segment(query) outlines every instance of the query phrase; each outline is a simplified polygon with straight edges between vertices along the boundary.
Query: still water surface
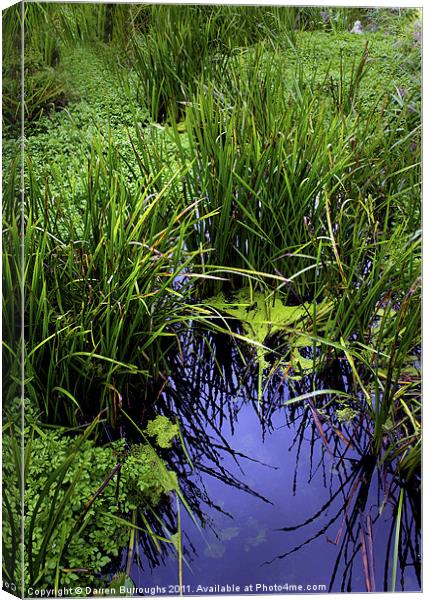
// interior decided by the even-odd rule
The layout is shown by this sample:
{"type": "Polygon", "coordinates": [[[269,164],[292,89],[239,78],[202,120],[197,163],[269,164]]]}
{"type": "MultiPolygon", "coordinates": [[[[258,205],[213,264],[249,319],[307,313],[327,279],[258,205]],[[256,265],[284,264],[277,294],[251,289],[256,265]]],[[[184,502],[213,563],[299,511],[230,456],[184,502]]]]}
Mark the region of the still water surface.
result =
{"type": "MultiPolygon", "coordinates": [[[[208,356],[201,348],[194,348],[181,363],[181,374],[166,387],[159,400],[161,411],[171,417],[177,415],[194,468],[183,469],[182,457],[173,465],[191,491],[193,510],[205,516],[205,527],[197,527],[185,509],[181,508],[184,556],[183,579],[184,593],[203,594],[209,586],[229,586],[227,590],[217,587],[214,591],[261,593],[294,591],[290,586],[302,585],[301,591],[381,591],[390,589],[391,561],[395,536],[395,514],[400,488],[389,471],[377,469],[376,461],[367,455],[367,425],[357,419],[335,431],[321,423],[326,439],[314,424],[313,413],[305,406],[284,406],[285,401],[303,390],[274,384],[265,390],[262,405],[257,398],[256,386],[247,372],[244,386],[234,356],[225,357],[221,366],[224,377],[216,378],[208,356]]],[[[420,551],[419,494],[407,493],[403,520],[396,590],[420,591],[420,551]]],[[[177,554],[171,552],[155,562],[145,560],[141,549],[141,562],[133,565],[131,576],[136,586],[174,588],[178,582],[177,554]]],[[[346,373],[341,372],[334,383],[345,388],[347,384],[346,373]]],[[[324,387],[332,387],[329,380],[324,387]]]]}

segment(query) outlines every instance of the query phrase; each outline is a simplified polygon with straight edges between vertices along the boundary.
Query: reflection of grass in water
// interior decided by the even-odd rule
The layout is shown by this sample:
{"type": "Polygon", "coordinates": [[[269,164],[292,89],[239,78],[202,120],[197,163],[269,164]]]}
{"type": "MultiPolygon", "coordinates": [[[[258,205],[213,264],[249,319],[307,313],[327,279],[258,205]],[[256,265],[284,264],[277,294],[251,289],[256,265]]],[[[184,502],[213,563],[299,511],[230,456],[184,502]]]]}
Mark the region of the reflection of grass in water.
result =
{"type": "MultiPolygon", "coordinates": [[[[383,474],[383,482],[376,465],[376,457],[365,455],[347,469],[345,462],[332,483],[331,497],[317,512],[301,523],[295,523],[282,528],[287,534],[287,539],[292,540],[291,532],[307,528],[310,532],[309,537],[304,537],[302,542],[293,547],[290,541],[291,548],[279,556],[271,559],[268,563],[279,559],[283,560],[293,555],[306,545],[326,536],[328,542],[337,547],[337,552],[330,580],[329,591],[356,591],[352,587],[352,573],[354,561],[359,554],[362,559],[366,591],[392,590],[395,585],[399,551],[401,557],[419,547],[420,529],[417,524],[419,507],[413,505],[414,499],[412,490],[401,488],[400,482],[393,473],[389,473],[387,480],[383,474]],[[384,554],[379,556],[376,523],[385,518],[382,513],[390,510],[391,516],[387,542],[383,549],[384,554]],[[401,517],[403,509],[403,498],[407,498],[405,503],[407,515],[406,530],[401,540],[402,545],[398,551],[401,517]],[[381,489],[385,493],[384,500],[379,510],[371,505],[371,494],[378,494],[381,489]],[[392,552],[391,543],[395,533],[395,544],[392,552]],[[376,562],[373,560],[376,547],[376,562]],[[325,516],[317,527],[322,515],[325,516]],[[337,579],[340,586],[339,590],[336,583],[337,579]]],[[[416,580],[420,583],[420,559],[413,554],[413,560],[408,564],[400,558],[401,578],[405,577],[406,568],[414,568],[416,580]]]]}
{"type": "MultiPolygon", "coordinates": [[[[378,522],[381,517],[372,511],[368,502],[370,485],[373,495],[377,485],[385,494],[385,502],[380,509],[383,514],[394,513],[400,483],[394,472],[396,465],[391,465],[387,474],[378,482],[380,475],[375,457],[367,458],[372,434],[372,424],[367,418],[361,422],[360,399],[351,398],[354,409],[353,419],[342,422],[336,417],[340,406],[333,392],[319,397],[319,410],[323,415],[329,445],[334,455],[334,465],[327,476],[327,485],[331,485],[331,499],[307,523],[307,527],[312,529],[319,520],[320,526],[314,531],[315,539],[327,535],[337,547],[337,560],[334,576],[331,583],[334,589],[347,579],[353,560],[358,561],[362,555],[362,539],[364,539],[365,551],[370,554],[371,545],[377,541],[378,522]],[[351,557],[343,573],[344,555],[351,557]],[[368,533],[368,529],[373,528],[373,534],[368,533]],[[329,515],[320,519],[329,510],[329,515]]],[[[300,454],[307,456],[310,480],[326,466],[315,447],[321,441],[311,432],[316,430],[304,406],[291,404],[293,410],[287,420],[288,427],[296,426],[295,446],[296,454],[296,474],[304,478],[299,461],[300,454]],[[310,452],[305,441],[309,437],[313,446],[310,452]]],[[[190,353],[186,359],[187,372],[175,381],[181,407],[174,410],[184,410],[187,402],[191,404],[196,392],[192,385],[194,381],[212,381],[212,371],[219,368],[214,356],[207,355],[204,361],[196,360],[196,356],[203,356],[202,344],[196,352],[190,353]],[[185,380],[190,387],[187,391],[185,380]]],[[[318,387],[326,389],[335,385],[339,388],[339,379],[343,376],[342,387],[346,394],[352,384],[352,371],[347,360],[342,360],[333,369],[320,372],[316,377],[318,387]],[[336,377],[336,384],[330,378],[336,377]]],[[[417,505],[408,488],[406,532],[401,538],[400,552],[409,552],[418,547],[417,505]]],[[[376,561],[376,585],[381,587],[381,569],[385,568],[388,573],[388,588],[393,560],[388,540],[386,540],[382,562],[376,561]]],[[[259,532],[257,524],[250,520],[248,529],[254,528],[254,535],[248,536],[247,547],[250,552],[252,542],[263,541],[263,532],[259,532]]],[[[240,394],[247,402],[250,397],[251,376],[247,376],[247,386],[242,386],[240,394]]],[[[210,404],[221,407],[219,390],[210,400],[210,404]]],[[[299,391],[302,395],[311,383],[310,379],[300,383],[299,391]]],[[[220,545],[213,550],[218,556],[226,550],[220,545]]],[[[370,585],[374,585],[369,571],[363,573],[370,585]]],[[[228,420],[228,409],[224,404],[224,428],[228,420]]],[[[411,483],[417,497],[418,478],[411,483]]],[[[239,354],[236,353],[235,367],[239,373],[239,354]]],[[[418,579],[418,562],[414,561],[415,575],[418,579]]],[[[215,340],[211,340],[209,348],[216,347],[215,340]]],[[[394,516],[390,528],[394,536],[394,516]]],[[[235,419],[239,428],[239,411],[235,419]]],[[[220,378],[218,385],[227,385],[220,378]]],[[[192,423],[196,422],[192,408],[192,423]]],[[[217,413],[217,421],[223,420],[217,413]]],[[[201,404],[205,401],[201,395],[201,404]]],[[[297,553],[300,547],[292,551],[297,553]]],[[[403,569],[414,569],[410,566],[403,569]]]]}

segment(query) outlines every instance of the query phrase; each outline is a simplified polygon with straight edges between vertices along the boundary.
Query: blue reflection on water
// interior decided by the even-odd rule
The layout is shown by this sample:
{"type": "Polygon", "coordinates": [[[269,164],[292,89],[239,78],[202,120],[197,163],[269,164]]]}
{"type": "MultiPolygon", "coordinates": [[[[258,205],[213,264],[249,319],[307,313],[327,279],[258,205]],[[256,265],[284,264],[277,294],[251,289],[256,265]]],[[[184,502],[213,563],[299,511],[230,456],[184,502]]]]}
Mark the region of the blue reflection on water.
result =
{"type": "MultiPolygon", "coordinates": [[[[201,452],[194,472],[188,476],[196,488],[204,491],[203,511],[209,523],[201,531],[185,511],[181,509],[184,554],[183,579],[186,593],[204,593],[209,586],[234,586],[237,592],[261,593],[292,591],[288,586],[303,585],[302,591],[311,591],[307,586],[325,586],[324,590],[363,592],[369,589],[380,591],[388,588],[395,519],[394,514],[399,488],[385,479],[386,475],[376,468],[376,461],[361,454],[362,439],[349,446],[336,436],[335,452],[329,453],[310,420],[303,422],[305,410],[291,422],[283,405],[269,414],[269,427],[260,417],[260,407],[243,393],[227,396],[220,401],[211,384],[204,383],[199,389],[202,401],[209,397],[210,408],[202,422],[204,435],[232,451],[220,450],[218,468],[201,452]],[[241,481],[261,496],[252,495],[230,482],[241,481]],[[228,418],[224,418],[224,402],[228,407],[228,418]],[[227,471],[229,480],[222,476],[227,471]]],[[[134,565],[130,575],[137,586],[162,586],[173,591],[178,582],[177,555],[170,551],[154,569],[142,558],[141,565],[134,565]]],[[[402,537],[409,537],[402,557],[397,590],[420,591],[420,584],[413,563],[417,562],[419,533],[408,506],[407,528],[402,537]]],[[[191,413],[176,409],[183,431],[195,429],[191,413]]],[[[236,390],[240,383],[233,381],[236,390]]],[[[361,439],[365,433],[361,425],[361,439]]]]}

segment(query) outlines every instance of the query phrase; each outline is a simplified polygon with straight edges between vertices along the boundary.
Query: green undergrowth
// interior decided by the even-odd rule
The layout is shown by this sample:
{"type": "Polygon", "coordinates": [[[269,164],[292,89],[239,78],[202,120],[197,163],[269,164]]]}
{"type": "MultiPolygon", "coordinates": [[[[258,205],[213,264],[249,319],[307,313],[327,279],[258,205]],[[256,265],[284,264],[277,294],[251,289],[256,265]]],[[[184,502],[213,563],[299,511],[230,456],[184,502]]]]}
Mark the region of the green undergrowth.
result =
{"type": "Polygon", "coordinates": [[[85,169],[90,153],[92,141],[97,138],[104,147],[113,144],[122,159],[117,169],[129,176],[129,180],[133,179],[133,169],[137,168],[137,162],[130,143],[128,132],[136,121],[145,121],[148,113],[134,99],[133,103],[121,89],[115,70],[110,67],[109,50],[106,46],[91,44],[67,49],[64,56],[62,66],[70,86],[74,90],[75,100],[64,109],[45,116],[28,128],[25,149],[36,180],[48,184],[54,193],[61,197],[63,209],[68,210],[78,225],[79,221],[78,211],[83,209],[86,203],[85,189],[80,174],[85,169]]]}
{"type": "MultiPolygon", "coordinates": [[[[47,84],[45,96],[28,104],[25,152],[25,259],[22,273],[19,213],[19,150],[15,139],[4,140],[3,261],[3,329],[6,373],[12,377],[5,399],[15,398],[20,376],[21,283],[24,288],[26,393],[42,418],[28,423],[25,463],[27,513],[25,519],[28,585],[51,587],[85,581],[94,582],[119,562],[120,551],[127,548],[130,568],[140,518],[154,545],[171,544],[179,556],[179,584],[182,580],[181,531],[149,530],[146,512],[174,495],[184,504],[175,477],[162,457],[181,431],[162,416],[147,424],[139,443],[127,448],[122,441],[96,446],[91,426],[80,436],[64,428],[86,422],[105,409],[107,424],[115,426],[122,406],[154,407],[171,371],[170,352],[181,352],[181,337],[196,325],[230,336],[251,348],[244,356],[258,371],[258,397],[262,403],[270,376],[278,372],[293,394],[293,380],[310,381],[308,390],[288,402],[312,402],[326,391],[316,389],[318,371],[329,359],[347,362],[350,384],[335,413],[342,424],[354,420],[356,409],[370,421],[373,454],[394,465],[405,480],[420,469],[421,222],[420,44],[412,21],[391,28],[386,14],[379,31],[356,35],[348,32],[350,13],[337,11],[321,26],[319,9],[300,9],[299,18],[318,31],[293,30],[292,11],[248,10],[142,6],[51,5],[42,10],[30,3],[27,11],[40,35],[30,39],[33,49],[32,75],[37,93],[47,84]],[[53,102],[48,97],[52,78],[65,83],[53,102]],[[58,38],[47,35],[46,24],[53,15],[58,38]],[[352,394],[352,407],[342,400],[352,394]]],[[[21,457],[16,426],[5,422],[5,508],[12,524],[4,545],[9,580],[18,579],[19,495],[6,492],[20,487],[21,457]]],[[[10,98],[10,121],[20,106],[10,98]]],[[[5,75],[15,76],[16,64],[5,75]]]]}
{"type": "MultiPolygon", "coordinates": [[[[182,140],[178,149],[166,125],[148,126],[148,110],[138,93],[137,76],[129,65],[121,65],[110,46],[98,43],[62,47],[61,70],[74,96],[63,111],[52,112],[31,125],[27,131],[26,151],[31,160],[37,180],[48,182],[52,189],[59,194],[77,220],[76,205],[84,206],[85,196],[80,179],[76,174],[87,161],[89,148],[94,137],[100,137],[105,145],[115,145],[121,157],[119,170],[128,176],[130,186],[134,186],[135,174],[139,174],[139,164],[132,147],[130,137],[138,147],[142,133],[147,151],[146,156],[154,155],[147,171],[156,173],[160,164],[168,171],[171,164],[176,163],[186,139],[185,122],[182,127],[182,140]],[[120,76],[121,68],[129,73],[126,86],[120,76]],[[70,193],[74,196],[72,203],[69,199],[70,193]]],[[[360,36],[347,33],[303,32],[296,35],[294,48],[277,49],[272,55],[266,50],[267,61],[274,60],[281,72],[281,76],[291,87],[297,72],[316,94],[325,96],[337,90],[341,80],[343,85],[348,86],[356,57],[361,55],[367,42],[369,46],[369,65],[360,85],[358,105],[363,112],[367,112],[378,101],[380,110],[385,98],[396,96],[398,101],[417,102],[414,90],[419,82],[414,78],[419,69],[418,50],[406,37],[397,37],[378,32],[360,36]]],[[[6,141],[5,162],[12,152],[6,141]]]]}
{"type": "MultiPolygon", "coordinates": [[[[119,67],[115,64],[114,51],[107,46],[100,43],[64,48],[62,67],[67,76],[67,80],[74,91],[75,99],[66,108],[43,117],[28,128],[25,149],[31,176],[43,186],[49,186],[50,193],[60,198],[62,210],[78,229],[87,202],[85,180],[85,173],[93,144],[97,143],[105,154],[114,149],[116,161],[113,167],[121,178],[125,178],[131,191],[138,189],[138,178],[143,176],[136,150],[146,152],[163,165],[165,175],[161,178],[164,183],[170,179],[178,166],[175,144],[166,127],[147,124],[148,111],[137,99],[135,94],[123,91],[118,74],[119,67]]],[[[4,160],[5,167],[13,157],[15,150],[13,142],[5,141],[4,160]]],[[[146,168],[150,173],[150,164],[146,168]]]]}
{"type": "MultiPolygon", "coordinates": [[[[167,501],[179,490],[176,474],[168,469],[158,450],[168,451],[177,435],[177,426],[160,416],[149,422],[146,431],[148,437],[130,447],[121,439],[101,446],[95,444],[90,434],[94,429],[93,425],[83,434],[73,435],[64,428],[48,429],[32,418],[28,409],[25,430],[26,445],[24,469],[25,501],[25,589],[35,586],[39,589],[73,585],[108,587],[107,574],[120,568],[123,549],[127,547],[131,535],[143,531],[147,537],[158,541],[147,520],[160,503],[167,501]],[[153,446],[148,440],[154,439],[153,446]]],[[[13,557],[14,543],[12,536],[18,535],[19,493],[13,494],[20,471],[19,430],[10,420],[4,424],[3,463],[4,508],[9,516],[10,529],[6,528],[3,543],[5,551],[7,574],[12,580],[18,580],[21,566],[18,552],[13,557]]],[[[175,544],[167,535],[163,537],[166,544],[175,544]]]]}
{"type": "Polygon", "coordinates": [[[371,110],[374,102],[379,102],[379,110],[386,97],[396,94],[398,89],[402,89],[416,101],[416,97],[420,70],[420,49],[408,32],[400,35],[392,35],[381,32],[354,35],[344,32],[334,34],[317,31],[303,32],[296,36],[295,52],[285,51],[281,54],[281,64],[285,71],[285,77],[293,71],[302,71],[304,80],[311,83],[317,93],[326,93],[339,84],[341,77],[346,85],[351,81],[356,57],[360,57],[366,46],[368,50],[368,68],[359,88],[358,109],[364,114],[371,110]]]}

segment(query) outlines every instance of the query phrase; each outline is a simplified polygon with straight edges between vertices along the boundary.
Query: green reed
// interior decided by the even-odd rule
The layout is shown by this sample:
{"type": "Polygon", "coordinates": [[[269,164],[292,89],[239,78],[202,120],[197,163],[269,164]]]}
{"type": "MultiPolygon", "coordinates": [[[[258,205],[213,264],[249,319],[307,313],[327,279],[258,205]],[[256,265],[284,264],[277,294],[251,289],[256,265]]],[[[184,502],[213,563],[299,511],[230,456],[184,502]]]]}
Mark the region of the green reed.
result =
{"type": "MultiPolygon", "coordinates": [[[[186,174],[186,197],[201,199],[200,211],[219,209],[218,215],[208,221],[208,226],[190,238],[194,248],[205,244],[207,235],[212,249],[208,259],[212,264],[247,269],[290,277],[299,272],[306,273],[314,268],[314,255],[310,250],[311,230],[318,231],[323,224],[325,190],[337,199],[364,174],[356,169],[355,155],[349,140],[356,121],[354,114],[344,122],[343,115],[336,115],[329,100],[317,98],[300,79],[291,85],[281,77],[280,64],[263,44],[251,51],[241,53],[228,62],[227,87],[212,81],[201,80],[199,90],[187,110],[185,123],[186,137],[175,128],[177,144],[183,164],[192,163],[192,169],[186,174]]],[[[308,274],[302,278],[300,293],[304,298],[308,293],[308,274]]]]}
{"type": "Polygon", "coordinates": [[[149,107],[151,119],[155,121],[175,120],[181,118],[187,105],[198,88],[201,75],[219,81],[224,75],[227,58],[237,48],[250,45],[265,39],[271,41],[288,32],[291,36],[291,30],[294,20],[293,9],[272,7],[180,6],[153,6],[147,7],[145,14],[146,18],[140,32],[134,36],[130,60],[139,77],[142,101],[149,107]]]}
{"type": "Polygon", "coordinates": [[[159,191],[152,185],[139,185],[132,193],[118,168],[119,159],[111,143],[105,154],[102,142],[95,140],[81,175],[85,179],[87,203],[79,223],[71,224],[68,230],[54,218],[57,200],[52,195],[48,186],[39,186],[32,174],[32,162],[28,162],[28,205],[25,244],[25,298],[26,366],[29,394],[41,404],[52,420],[90,410],[92,406],[97,411],[108,404],[111,410],[116,410],[123,400],[133,394],[133,381],[143,396],[149,378],[156,380],[169,369],[163,357],[190,314],[187,307],[191,275],[189,266],[195,261],[195,254],[186,250],[185,243],[188,231],[196,222],[195,205],[173,207],[168,196],[169,182],[159,191]]]}

